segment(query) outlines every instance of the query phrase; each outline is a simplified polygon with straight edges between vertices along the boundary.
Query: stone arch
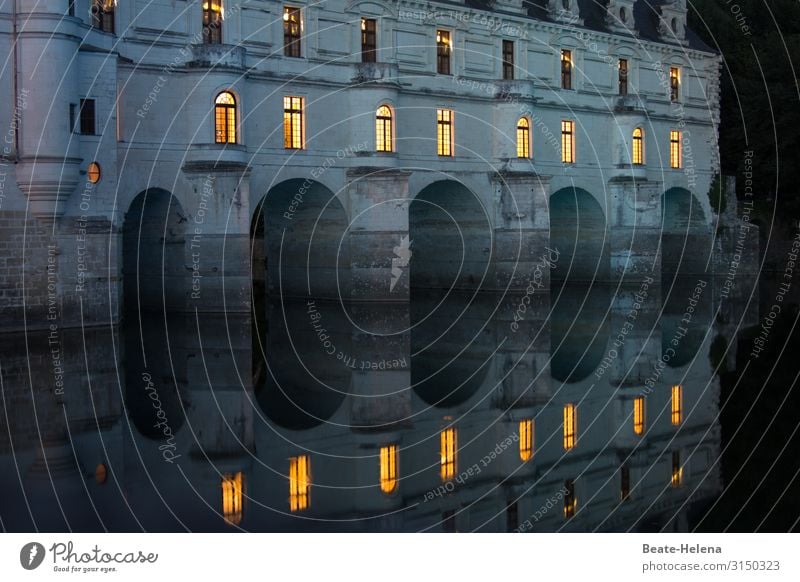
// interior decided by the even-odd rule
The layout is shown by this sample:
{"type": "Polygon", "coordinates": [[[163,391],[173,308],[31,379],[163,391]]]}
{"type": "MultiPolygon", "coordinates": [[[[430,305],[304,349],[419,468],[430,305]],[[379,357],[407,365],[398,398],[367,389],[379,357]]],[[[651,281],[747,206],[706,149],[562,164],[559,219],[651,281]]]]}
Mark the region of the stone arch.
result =
{"type": "Polygon", "coordinates": [[[550,246],[559,253],[559,260],[552,272],[553,290],[557,289],[560,283],[608,280],[610,273],[610,247],[606,229],[606,219],[602,208],[593,195],[581,188],[567,187],[557,191],[550,196],[550,246]]]}
{"type": "Polygon", "coordinates": [[[256,288],[262,287],[267,295],[272,295],[347,298],[350,294],[350,240],[347,235],[348,221],[347,214],[339,198],[325,184],[309,178],[291,178],[274,185],[255,206],[251,224],[251,263],[253,267],[252,277],[256,288]]]}
{"type": "Polygon", "coordinates": [[[136,196],[124,218],[122,242],[123,252],[123,295],[122,310],[125,369],[125,400],[129,416],[141,434],[151,439],[169,441],[182,425],[184,420],[183,398],[187,392],[186,379],[186,360],[181,349],[186,337],[186,307],[191,281],[186,262],[186,217],[178,200],[167,191],[159,188],[149,188],[136,196]]]}
{"type": "Polygon", "coordinates": [[[432,182],[420,190],[409,205],[409,233],[411,242],[410,283],[412,290],[431,289],[475,289],[493,284],[492,265],[493,230],[489,213],[476,193],[458,181],[446,179],[432,182]]]}
{"type": "Polygon", "coordinates": [[[661,237],[662,281],[666,286],[676,277],[703,274],[711,270],[710,258],[712,241],[706,212],[701,202],[687,189],[677,187],[668,189],[662,196],[662,228],[661,237]]]}

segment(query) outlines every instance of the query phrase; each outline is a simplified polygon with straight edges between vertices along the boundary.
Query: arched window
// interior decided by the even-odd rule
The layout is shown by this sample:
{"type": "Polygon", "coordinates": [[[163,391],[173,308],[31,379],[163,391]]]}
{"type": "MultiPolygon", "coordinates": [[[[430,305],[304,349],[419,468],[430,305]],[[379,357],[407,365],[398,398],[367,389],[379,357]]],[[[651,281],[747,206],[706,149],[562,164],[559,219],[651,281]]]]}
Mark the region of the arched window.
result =
{"type": "Polygon", "coordinates": [[[237,126],[236,103],[234,95],[228,91],[224,91],[217,96],[215,104],[215,143],[237,143],[237,126]]]}
{"type": "Polygon", "coordinates": [[[386,105],[381,105],[376,112],[376,150],[379,152],[390,152],[394,151],[393,144],[393,116],[392,109],[386,105]]]}
{"type": "Polygon", "coordinates": [[[517,135],[517,158],[530,158],[530,123],[527,118],[523,117],[518,120],[516,131],[517,135]]]}
{"type": "Polygon", "coordinates": [[[633,130],[632,155],[632,163],[635,165],[642,165],[644,162],[644,154],[643,131],[640,127],[633,130]]]}

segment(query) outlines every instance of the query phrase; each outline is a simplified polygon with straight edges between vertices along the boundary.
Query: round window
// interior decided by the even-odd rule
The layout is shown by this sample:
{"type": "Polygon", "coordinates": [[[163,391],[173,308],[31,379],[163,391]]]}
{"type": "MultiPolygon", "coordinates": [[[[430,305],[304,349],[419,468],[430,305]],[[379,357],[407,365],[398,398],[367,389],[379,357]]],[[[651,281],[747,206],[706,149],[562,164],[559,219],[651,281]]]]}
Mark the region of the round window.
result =
{"type": "Polygon", "coordinates": [[[101,177],[101,170],[100,166],[97,162],[93,162],[89,164],[87,171],[88,180],[93,184],[98,183],[101,177]]]}

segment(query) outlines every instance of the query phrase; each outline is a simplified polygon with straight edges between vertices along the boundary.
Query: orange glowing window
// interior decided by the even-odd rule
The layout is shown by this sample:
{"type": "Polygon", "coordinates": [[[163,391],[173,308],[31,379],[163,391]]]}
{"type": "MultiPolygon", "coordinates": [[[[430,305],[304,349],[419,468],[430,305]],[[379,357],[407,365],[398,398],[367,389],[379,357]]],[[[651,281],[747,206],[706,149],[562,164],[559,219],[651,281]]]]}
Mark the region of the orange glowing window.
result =
{"type": "Polygon", "coordinates": [[[440,437],[440,473],[442,481],[448,481],[454,478],[456,473],[457,447],[457,434],[456,429],[451,427],[441,432],[440,437]]]}
{"type": "Polygon", "coordinates": [[[437,151],[439,156],[453,156],[453,129],[452,125],[453,121],[453,111],[445,109],[437,109],[437,151]]]}
{"type": "Polygon", "coordinates": [[[303,118],[304,98],[295,96],[284,96],[284,145],[285,149],[304,149],[304,123],[303,118]]]}
{"type": "Polygon", "coordinates": [[[392,444],[381,447],[379,456],[380,468],[380,487],[381,491],[388,494],[393,492],[397,488],[398,466],[399,451],[397,445],[392,444]]]}
{"type": "Polygon", "coordinates": [[[645,425],[645,396],[637,396],[633,402],[634,407],[633,414],[633,427],[635,435],[641,435],[644,433],[645,425]]]}
{"type": "Polygon", "coordinates": [[[530,158],[530,123],[528,119],[523,117],[518,120],[517,127],[517,158],[530,158]]]}
{"type": "Polygon", "coordinates": [[[289,470],[290,510],[293,512],[301,511],[309,507],[310,501],[310,488],[311,484],[310,459],[308,455],[302,455],[290,458],[289,470]]]}
{"type": "Polygon", "coordinates": [[[680,169],[682,166],[682,151],[681,146],[682,136],[682,132],[674,130],[670,131],[670,167],[674,169],[680,169]]]}
{"type": "Polygon", "coordinates": [[[232,525],[237,525],[242,521],[243,507],[243,475],[241,471],[234,474],[226,474],[222,476],[221,489],[222,487],[222,510],[223,516],[226,522],[232,525]]]}
{"type": "Polygon", "coordinates": [[[680,75],[680,69],[677,67],[670,67],[670,97],[671,101],[679,101],[680,75]]]}
{"type": "Polygon", "coordinates": [[[101,170],[100,165],[96,162],[91,162],[87,169],[87,176],[90,183],[94,184],[98,183],[101,177],[101,170]]]}
{"type": "Polygon", "coordinates": [[[564,406],[563,415],[563,445],[565,450],[570,450],[576,446],[577,434],[577,410],[575,404],[568,404],[564,406]]]}
{"type": "Polygon", "coordinates": [[[683,419],[683,390],[681,385],[673,385],[671,393],[671,423],[676,426],[681,424],[683,419]]]}
{"type": "Polygon", "coordinates": [[[632,163],[635,165],[640,165],[644,164],[644,136],[642,128],[637,128],[633,130],[632,143],[632,163]]]}
{"type": "Polygon", "coordinates": [[[562,163],[575,163],[575,126],[574,121],[567,120],[563,120],[561,125],[562,149],[562,163]]]}
{"type": "Polygon", "coordinates": [[[376,151],[383,152],[393,152],[393,119],[392,110],[388,105],[383,105],[378,108],[376,115],[376,151]]]}
{"type": "Polygon", "coordinates": [[[524,419],[519,422],[519,453],[522,461],[527,461],[531,459],[533,455],[534,439],[533,419],[524,419]]]}
{"type": "Polygon", "coordinates": [[[234,95],[228,91],[224,91],[218,95],[215,101],[215,143],[236,143],[237,138],[236,134],[237,130],[236,105],[236,101],[234,95]]]}

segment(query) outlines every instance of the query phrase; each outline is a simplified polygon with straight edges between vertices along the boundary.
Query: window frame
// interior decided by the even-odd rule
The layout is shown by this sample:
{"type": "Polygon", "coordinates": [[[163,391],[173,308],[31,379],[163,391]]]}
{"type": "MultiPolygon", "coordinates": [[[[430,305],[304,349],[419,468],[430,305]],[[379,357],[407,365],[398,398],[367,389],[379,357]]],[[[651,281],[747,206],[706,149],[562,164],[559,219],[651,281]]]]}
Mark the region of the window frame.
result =
{"type": "Polygon", "coordinates": [[[302,58],[303,13],[300,7],[289,5],[283,5],[283,56],[293,58],[302,58]]]}
{"type": "Polygon", "coordinates": [[[533,458],[535,442],[535,437],[534,428],[535,424],[533,419],[528,418],[519,421],[519,454],[521,461],[526,462],[533,458]]]}
{"type": "Polygon", "coordinates": [[[381,491],[385,494],[389,495],[395,492],[398,488],[399,464],[399,449],[397,443],[389,443],[380,447],[379,454],[379,484],[381,491]]]}
{"type": "Polygon", "coordinates": [[[391,153],[395,152],[394,132],[395,125],[394,118],[394,110],[389,104],[383,103],[377,109],[375,115],[375,135],[376,139],[375,146],[375,151],[381,153],[391,153]],[[388,110],[388,115],[380,115],[383,109],[388,110]],[[384,147],[380,147],[382,143],[384,147]]]}
{"type": "Polygon", "coordinates": [[[676,488],[681,487],[683,483],[683,466],[681,463],[681,457],[680,450],[672,451],[671,487],[676,488]]]}
{"type": "Polygon", "coordinates": [[[678,102],[680,99],[681,71],[680,67],[676,66],[670,66],[669,80],[670,94],[670,102],[678,102]]]}
{"type": "Polygon", "coordinates": [[[573,72],[574,58],[572,49],[563,49],[562,47],[560,61],[561,81],[561,89],[566,90],[573,90],[573,72]]]}
{"type": "Polygon", "coordinates": [[[442,75],[452,75],[452,52],[453,36],[450,30],[442,29],[437,28],[435,33],[436,47],[436,73],[442,75]]]}
{"type": "Polygon", "coordinates": [[[516,151],[518,159],[531,159],[532,155],[531,142],[531,121],[525,116],[523,116],[518,119],[516,127],[516,151]]]}
{"type": "Polygon", "coordinates": [[[678,130],[670,130],[670,169],[682,169],[683,165],[682,152],[682,131],[678,130]]]}
{"type": "Polygon", "coordinates": [[[440,479],[445,483],[451,481],[455,478],[457,471],[458,434],[455,427],[449,427],[444,429],[440,433],[440,479]]]}
{"type": "Polygon", "coordinates": [[[630,75],[629,62],[628,58],[618,58],[618,94],[621,96],[627,96],[629,89],[629,79],[630,75]]]}
{"type": "Polygon", "coordinates": [[[216,144],[235,144],[239,143],[238,138],[239,131],[238,118],[238,102],[235,94],[231,91],[226,89],[218,93],[215,99],[214,108],[214,135],[216,144]],[[229,96],[233,103],[220,103],[220,99],[224,96],[229,96]],[[221,132],[220,128],[220,123],[225,123],[221,132]],[[220,112],[223,112],[224,119],[220,119],[220,112]]]}
{"type": "Polygon", "coordinates": [[[501,46],[502,68],[502,76],[503,80],[514,80],[515,76],[515,44],[513,40],[503,39],[501,46]]]}
{"type": "Polygon", "coordinates": [[[680,384],[676,384],[671,387],[671,424],[674,426],[680,426],[683,422],[683,386],[680,384]]]}
{"type": "Polygon", "coordinates": [[[577,506],[577,498],[575,488],[575,483],[574,479],[567,479],[564,483],[564,487],[565,491],[563,512],[565,520],[574,517],[577,506]]]}
{"type": "Polygon", "coordinates": [[[632,165],[639,166],[645,165],[645,154],[644,131],[642,127],[635,127],[632,133],[632,146],[631,159],[632,165]]]}
{"type": "Polygon", "coordinates": [[[104,32],[115,34],[115,5],[104,6],[103,0],[92,0],[90,10],[92,27],[104,32]]]}
{"type": "Polygon", "coordinates": [[[440,157],[454,157],[455,150],[454,137],[454,110],[445,108],[437,108],[437,155],[440,157]],[[442,146],[447,143],[447,150],[442,146]],[[446,114],[447,119],[443,119],[445,115],[446,114]]]}
{"type": "Polygon", "coordinates": [[[576,154],[576,143],[575,136],[576,126],[574,120],[562,120],[561,131],[561,156],[563,164],[575,164],[576,154]]]}
{"type": "Polygon", "coordinates": [[[640,395],[634,398],[633,403],[633,430],[635,435],[640,436],[644,434],[646,426],[646,401],[645,397],[640,395]]]}
{"type": "Polygon", "coordinates": [[[361,17],[361,63],[373,63],[377,62],[377,19],[361,17]]]}
{"type": "Polygon", "coordinates": [[[79,134],[82,135],[92,136],[97,135],[97,114],[96,99],[87,97],[79,99],[78,110],[78,124],[79,134]],[[87,129],[90,122],[91,124],[91,129],[87,129]]]}
{"type": "Polygon", "coordinates": [[[223,40],[223,15],[224,13],[223,0],[203,0],[201,7],[202,13],[202,26],[203,44],[222,44],[223,40]]]}
{"type": "Polygon", "coordinates": [[[294,95],[283,95],[284,113],[284,149],[289,150],[302,150],[306,149],[305,136],[305,97],[294,95]],[[295,100],[298,100],[299,107],[295,107],[295,100]],[[287,133],[287,126],[289,129],[287,133]]]}

